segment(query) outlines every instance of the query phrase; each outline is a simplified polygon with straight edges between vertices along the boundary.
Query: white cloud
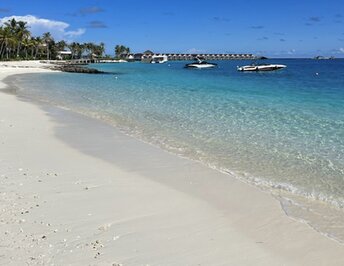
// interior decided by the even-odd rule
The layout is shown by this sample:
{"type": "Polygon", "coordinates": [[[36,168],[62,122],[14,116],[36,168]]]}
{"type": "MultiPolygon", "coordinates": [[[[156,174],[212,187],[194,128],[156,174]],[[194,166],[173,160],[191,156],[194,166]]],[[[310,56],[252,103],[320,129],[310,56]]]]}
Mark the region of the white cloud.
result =
{"type": "Polygon", "coordinates": [[[335,55],[338,54],[336,55],[340,55],[344,54],[344,48],[342,47],[334,49],[333,49],[329,51],[328,52],[335,55]]]}
{"type": "Polygon", "coordinates": [[[194,48],[190,48],[192,49],[188,49],[186,52],[186,53],[191,54],[196,54],[205,53],[205,50],[194,48]]]}
{"type": "Polygon", "coordinates": [[[69,38],[72,39],[84,34],[86,30],[81,28],[73,31],[67,31],[70,26],[69,24],[65,22],[52,20],[41,18],[31,15],[24,16],[12,16],[0,18],[0,26],[9,20],[13,19],[26,22],[29,28],[33,35],[40,35],[45,32],[50,32],[55,39],[58,40],[65,38],[69,38]]]}
{"type": "Polygon", "coordinates": [[[72,38],[74,38],[84,34],[86,31],[85,29],[81,28],[77,29],[79,30],[73,31],[69,31],[65,32],[65,36],[72,38]]]}
{"type": "Polygon", "coordinates": [[[296,50],[295,49],[291,49],[287,52],[290,56],[291,55],[295,54],[296,50]]]}

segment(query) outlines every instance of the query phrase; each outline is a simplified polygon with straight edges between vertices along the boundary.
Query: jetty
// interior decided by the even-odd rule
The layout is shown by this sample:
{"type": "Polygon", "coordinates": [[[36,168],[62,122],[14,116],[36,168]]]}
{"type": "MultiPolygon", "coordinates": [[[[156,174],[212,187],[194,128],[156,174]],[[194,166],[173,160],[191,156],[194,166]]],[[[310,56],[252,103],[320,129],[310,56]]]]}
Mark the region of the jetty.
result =
{"type": "Polygon", "coordinates": [[[170,61],[189,60],[187,61],[193,60],[197,57],[202,58],[206,60],[245,60],[254,59],[258,58],[255,55],[251,54],[214,54],[202,53],[194,54],[196,53],[191,54],[181,53],[154,53],[150,51],[147,51],[143,53],[130,54],[126,54],[124,59],[128,61],[141,61],[146,62],[151,60],[152,58],[165,56],[167,57],[168,61],[170,61]]]}

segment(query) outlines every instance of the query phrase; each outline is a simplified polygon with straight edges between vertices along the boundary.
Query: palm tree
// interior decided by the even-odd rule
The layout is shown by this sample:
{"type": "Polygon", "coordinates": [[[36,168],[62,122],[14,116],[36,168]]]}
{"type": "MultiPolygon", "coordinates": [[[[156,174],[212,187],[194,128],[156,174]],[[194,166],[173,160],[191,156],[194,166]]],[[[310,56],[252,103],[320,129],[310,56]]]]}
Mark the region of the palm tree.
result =
{"type": "Polygon", "coordinates": [[[43,46],[43,42],[41,37],[37,37],[32,39],[34,45],[32,49],[32,55],[35,60],[39,54],[39,51],[42,46],[43,46]]]}
{"type": "Polygon", "coordinates": [[[63,40],[60,41],[56,43],[56,47],[58,51],[64,51],[67,46],[68,46],[66,42],[63,40]]]}
{"type": "Polygon", "coordinates": [[[76,53],[77,49],[77,43],[75,42],[73,42],[68,46],[72,53],[72,59],[74,59],[77,52],[76,53]]]}
{"type": "Polygon", "coordinates": [[[99,47],[99,54],[102,58],[105,52],[105,45],[102,41],[98,47],[99,47]]]}
{"type": "Polygon", "coordinates": [[[87,52],[88,54],[89,52],[89,45],[85,43],[81,44],[76,42],[73,42],[68,46],[72,53],[72,59],[76,58],[80,59],[83,53],[87,52]]]}
{"type": "Polygon", "coordinates": [[[16,37],[17,23],[17,22],[14,18],[4,23],[7,37],[8,37],[8,39],[5,43],[6,57],[8,60],[10,56],[14,46],[17,41],[15,37],[16,37]]]}
{"type": "MultiPolygon", "coordinates": [[[[44,33],[41,37],[33,37],[28,29],[27,23],[22,21],[16,21],[15,19],[11,19],[0,26],[0,58],[8,58],[6,59],[18,58],[29,59],[29,57],[36,59],[44,57],[48,60],[56,57],[58,51],[64,50],[68,46],[72,53],[72,59],[81,57],[84,52],[91,59],[96,56],[102,57],[105,52],[105,44],[103,43],[98,44],[91,42],[81,44],[74,42],[69,45],[63,40],[56,43],[55,42],[52,36],[49,32],[44,33]]],[[[116,46],[116,52],[119,56],[124,53],[129,53],[130,49],[122,45],[116,46]]]]}
{"type": "Polygon", "coordinates": [[[30,43],[30,45],[29,45],[31,53],[30,57],[34,59],[35,59],[35,55],[34,57],[36,48],[38,45],[38,43],[36,39],[37,38],[31,37],[29,41],[30,43]]]}
{"type": "Polygon", "coordinates": [[[88,52],[88,57],[92,59],[93,58],[94,50],[94,44],[90,42],[85,44],[86,50],[87,54],[88,52]]]}
{"type": "Polygon", "coordinates": [[[22,51],[23,54],[25,54],[25,59],[28,59],[29,51],[31,51],[30,56],[31,59],[35,59],[34,54],[36,47],[41,43],[37,41],[36,38],[29,37],[31,38],[27,38],[23,39],[22,43],[22,47],[24,48],[22,51]]]}
{"type": "Polygon", "coordinates": [[[15,31],[15,35],[17,39],[17,57],[19,57],[20,50],[23,40],[30,37],[30,33],[27,27],[27,22],[26,22],[21,21],[17,22],[16,30],[15,31]]]}
{"type": "Polygon", "coordinates": [[[42,35],[43,44],[44,43],[46,47],[47,56],[47,60],[51,59],[50,58],[50,50],[51,46],[50,48],[52,41],[53,43],[53,37],[52,37],[50,32],[47,32],[42,35]]]}
{"type": "Polygon", "coordinates": [[[5,27],[9,28],[12,33],[15,34],[16,32],[17,26],[17,22],[14,18],[4,23],[5,27]]]}
{"type": "Polygon", "coordinates": [[[78,58],[80,59],[82,55],[82,53],[83,53],[85,49],[85,45],[83,44],[77,43],[77,58],[78,58]]]}
{"type": "Polygon", "coordinates": [[[115,53],[116,57],[120,58],[130,53],[130,48],[122,45],[116,45],[115,48],[115,53]]]}
{"type": "Polygon", "coordinates": [[[4,39],[3,39],[4,37],[4,33],[5,35],[4,31],[5,31],[3,27],[1,25],[0,27],[0,45],[1,43],[0,48],[0,59],[2,56],[2,52],[4,48],[5,44],[4,39]]]}
{"type": "Polygon", "coordinates": [[[115,48],[115,53],[116,57],[119,57],[122,52],[122,47],[124,46],[120,45],[116,45],[115,48]]]}
{"type": "Polygon", "coordinates": [[[84,52],[85,54],[87,51],[87,47],[86,43],[81,43],[83,44],[79,44],[78,57],[81,58],[84,52]]]}
{"type": "Polygon", "coordinates": [[[0,56],[2,59],[4,55],[6,52],[6,58],[9,59],[9,57],[11,50],[15,44],[16,42],[15,38],[14,38],[10,27],[7,26],[3,28],[2,29],[0,33],[1,34],[0,37],[2,43],[0,51],[0,56]]]}
{"type": "Polygon", "coordinates": [[[25,38],[21,43],[21,47],[25,48],[24,49],[24,51],[23,51],[25,54],[25,59],[28,59],[28,49],[32,44],[31,40],[29,38],[25,38]]]}

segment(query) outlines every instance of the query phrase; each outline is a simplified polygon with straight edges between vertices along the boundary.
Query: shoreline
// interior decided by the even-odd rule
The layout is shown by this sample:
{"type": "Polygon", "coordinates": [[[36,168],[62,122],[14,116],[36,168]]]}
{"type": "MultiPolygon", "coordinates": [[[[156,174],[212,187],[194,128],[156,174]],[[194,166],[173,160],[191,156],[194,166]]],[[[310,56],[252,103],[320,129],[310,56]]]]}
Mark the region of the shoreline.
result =
{"type": "MultiPolygon", "coordinates": [[[[284,213],[290,218],[306,224],[315,231],[339,243],[344,244],[344,228],[340,226],[344,220],[344,214],[342,208],[330,197],[323,196],[322,198],[316,198],[316,193],[312,194],[296,188],[286,183],[282,183],[270,181],[253,176],[248,173],[244,175],[234,172],[227,168],[218,167],[210,163],[197,158],[192,158],[177,151],[169,146],[165,146],[158,142],[153,142],[146,138],[140,134],[130,132],[127,127],[112,121],[111,118],[95,115],[84,110],[79,110],[62,103],[60,105],[40,97],[40,95],[31,96],[18,91],[18,97],[25,101],[33,102],[39,105],[50,105],[77,113],[83,117],[85,116],[107,124],[114,128],[121,133],[159,149],[161,149],[175,156],[186,159],[212,169],[253,187],[258,189],[264,193],[268,194],[278,201],[284,213]]],[[[15,75],[5,79],[6,83],[11,87],[21,89],[17,84],[22,84],[25,92],[25,85],[20,81],[23,77],[24,80],[33,80],[24,75],[15,75]]],[[[97,157],[102,157],[102,154],[98,154],[97,157]]],[[[74,145],[72,142],[70,145],[74,145]]],[[[73,75],[68,76],[73,77],[73,75]]]]}
{"type": "MultiPolygon", "coordinates": [[[[125,265],[222,265],[226,264],[247,265],[306,265],[342,265],[344,261],[339,255],[344,251],[344,246],[319,234],[307,225],[293,220],[284,213],[277,200],[267,193],[193,161],[181,158],[125,135],[109,125],[56,107],[44,106],[21,101],[16,96],[0,93],[0,100],[0,128],[4,137],[0,163],[4,171],[1,184],[6,194],[2,193],[2,202],[13,193],[13,197],[6,209],[14,215],[7,218],[17,220],[25,214],[25,222],[6,225],[8,234],[2,234],[2,241],[13,247],[13,243],[7,240],[9,235],[12,241],[30,242],[24,234],[34,235],[37,239],[34,250],[26,249],[23,255],[18,251],[11,253],[15,259],[30,260],[29,254],[42,253],[45,257],[38,257],[31,264],[51,259],[50,263],[99,264],[121,263],[125,265]],[[23,197],[32,205],[42,198],[46,203],[26,212],[19,197],[23,197]],[[50,226],[36,228],[43,216],[57,231],[50,226]],[[28,196],[38,189],[38,199],[28,196]],[[18,206],[25,210],[22,215],[18,206]],[[25,152],[20,151],[20,147],[25,147],[25,152]],[[248,256],[239,255],[244,251],[248,256]],[[22,232],[17,235],[9,232],[22,232]],[[104,202],[111,202],[107,207],[104,202]],[[48,195],[46,191],[54,192],[48,195]],[[17,204],[14,208],[13,201],[17,204]]],[[[4,262],[13,263],[7,253],[4,262]]],[[[40,72],[27,69],[21,72],[40,72]]],[[[0,67],[2,80],[5,76],[0,67]]]]}

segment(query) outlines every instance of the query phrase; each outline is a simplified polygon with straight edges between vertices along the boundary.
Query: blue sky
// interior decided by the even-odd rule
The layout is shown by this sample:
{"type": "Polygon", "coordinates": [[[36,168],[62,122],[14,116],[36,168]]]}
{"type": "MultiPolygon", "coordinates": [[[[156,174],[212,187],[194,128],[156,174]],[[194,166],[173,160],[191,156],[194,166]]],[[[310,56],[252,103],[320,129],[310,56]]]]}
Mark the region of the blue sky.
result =
{"type": "Polygon", "coordinates": [[[316,1],[300,0],[281,1],[263,0],[258,1],[248,0],[244,1],[204,0],[193,1],[189,0],[159,0],[127,0],[123,1],[115,0],[61,0],[57,1],[39,0],[0,0],[0,18],[12,16],[23,16],[30,21],[32,31],[37,34],[47,31],[51,31],[57,40],[63,38],[73,41],[86,42],[90,41],[99,42],[103,41],[106,45],[107,53],[113,54],[113,47],[117,44],[123,44],[129,46],[133,52],[139,52],[149,49],[155,52],[190,52],[223,53],[227,52],[260,54],[272,57],[305,57],[321,55],[344,57],[344,0],[320,0],[316,1]]]}

